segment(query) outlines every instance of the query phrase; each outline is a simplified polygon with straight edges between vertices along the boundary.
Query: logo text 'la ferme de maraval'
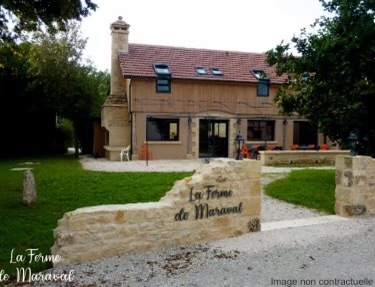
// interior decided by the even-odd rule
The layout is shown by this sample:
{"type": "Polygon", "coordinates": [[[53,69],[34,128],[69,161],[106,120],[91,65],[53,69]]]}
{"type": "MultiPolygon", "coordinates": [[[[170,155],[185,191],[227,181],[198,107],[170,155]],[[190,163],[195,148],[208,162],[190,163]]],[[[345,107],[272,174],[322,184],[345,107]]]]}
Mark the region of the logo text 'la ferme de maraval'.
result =
{"type": "MultiPolygon", "coordinates": [[[[215,216],[220,216],[232,214],[240,214],[243,210],[243,202],[241,202],[237,205],[233,206],[221,206],[219,207],[210,205],[209,203],[201,203],[205,200],[208,201],[216,199],[227,199],[233,197],[234,191],[230,189],[226,190],[221,190],[217,189],[214,185],[206,185],[204,191],[194,191],[193,186],[190,190],[189,198],[188,202],[195,203],[195,214],[194,219],[198,220],[215,216]]],[[[191,214],[182,207],[179,212],[175,214],[175,221],[181,221],[188,220],[191,214]]]]}

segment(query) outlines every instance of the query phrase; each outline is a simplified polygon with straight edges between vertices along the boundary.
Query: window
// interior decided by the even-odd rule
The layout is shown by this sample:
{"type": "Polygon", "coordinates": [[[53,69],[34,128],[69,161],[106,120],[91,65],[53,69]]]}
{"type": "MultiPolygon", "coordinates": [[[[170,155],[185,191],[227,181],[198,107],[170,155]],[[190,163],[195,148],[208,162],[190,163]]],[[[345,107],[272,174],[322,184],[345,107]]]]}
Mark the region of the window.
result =
{"type": "Polygon", "coordinates": [[[157,76],[156,85],[156,92],[159,93],[171,93],[171,71],[168,65],[164,64],[154,64],[153,66],[155,72],[157,76]]]}
{"type": "Polygon", "coordinates": [[[252,70],[252,72],[255,77],[258,81],[258,88],[257,93],[258,97],[267,97],[269,96],[270,84],[270,80],[267,74],[262,70],[252,70]]]}
{"type": "Polygon", "coordinates": [[[268,140],[270,141],[274,140],[275,121],[265,120],[248,120],[247,135],[247,140],[250,141],[264,141],[268,140]]]}
{"type": "Polygon", "coordinates": [[[158,93],[171,93],[171,79],[169,78],[157,78],[156,91],[158,93]]]}
{"type": "Polygon", "coordinates": [[[266,73],[262,70],[252,70],[252,72],[257,79],[260,80],[269,80],[269,78],[266,73]]]}
{"type": "Polygon", "coordinates": [[[220,69],[216,68],[211,68],[211,71],[213,75],[218,76],[223,76],[223,73],[220,69]]]}
{"type": "Polygon", "coordinates": [[[147,121],[147,140],[152,141],[178,141],[179,139],[179,120],[177,119],[172,119],[152,118],[148,118],[147,121]]]}
{"type": "Polygon", "coordinates": [[[154,64],[154,68],[155,72],[158,76],[161,75],[169,75],[170,77],[171,73],[169,66],[165,64],[154,64]]]}
{"type": "Polygon", "coordinates": [[[208,73],[205,68],[201,67],[196,67],[198,68],[195,68],[198,75],[208,75],[208,73]]]}
{"type": "Polygon", "coordinates": [[[269,95],[270,85],[269,80],[260,80],[258,84],[258,91],[257,93],[258,97],[269,97],[269,95]]]}

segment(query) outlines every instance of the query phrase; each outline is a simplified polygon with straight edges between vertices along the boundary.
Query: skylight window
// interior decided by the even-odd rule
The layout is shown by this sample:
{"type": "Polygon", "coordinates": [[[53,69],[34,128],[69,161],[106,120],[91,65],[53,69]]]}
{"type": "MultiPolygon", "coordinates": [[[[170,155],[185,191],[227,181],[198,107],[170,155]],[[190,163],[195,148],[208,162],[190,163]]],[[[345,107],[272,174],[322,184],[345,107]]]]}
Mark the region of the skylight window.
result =
{"type": "Polygon", "coordinates": [[[208,73],[205,68],[201,67],[197,67],[195,68],[198,75],[208,75],[208,73]]]}
{"type": "Polygon", "coordinates": [[[171,75],[171,71],[168,65],[164,64],[154,64],[153,66],[156,74],[159,75],[171,75]]]}
{"type": "Polygon", "coordinates": [[[267,74],[262,70],[252,70],[252,72],[257,79],[260,80],[269,80],[269,78],[267,74]]]}
{"type": "Polygon", "coordinates": [[[211,73],[216,76],[223,76],[223,73],[220,69],[216,68],[211,68],[211,73]]]}

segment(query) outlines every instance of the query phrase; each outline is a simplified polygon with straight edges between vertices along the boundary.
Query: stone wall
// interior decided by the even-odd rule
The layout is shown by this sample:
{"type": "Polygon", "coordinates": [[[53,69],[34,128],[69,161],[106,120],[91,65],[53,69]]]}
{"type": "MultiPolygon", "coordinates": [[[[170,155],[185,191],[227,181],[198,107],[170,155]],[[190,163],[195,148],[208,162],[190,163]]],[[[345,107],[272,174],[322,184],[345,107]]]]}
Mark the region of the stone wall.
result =
{"type": "Polygon", "coordinates": [[[347,150],[328,150],[324,151],[308,150],[300,150],[296,151],[288,150],[281,151],[260,151],[260,160],[262,163],[262,165],[272,166],[279,165],[304,164],[335,164],[335,159],[337,155],[349,155],[351,151],[347,150]]]}
{"type": "Polygon", "coordinates": [[[349,156],[337,156],[336,161],[336,188],[335,192],[336,200],[336,214],[344,216],[375,215],[375,159],[365,156],[357,156],[353,157],[349,156]]]}
{"type": "Polygon", "coordinates": [[[128,253],[141,252],[173,246],[180,246],[209,241],[236,236],[246,233],[260,230],[261,198],[261,186],[260,179],[261,165],[259,161],[251,160],[236,161],[231,159],[217,159],[208,164],[203,166],[192,176],[176,182],[172,189],[158,202],[120,205],[106,205],[83,208],[68,212],[58,222],[58,227],[54,230],[55,244],[51,249],[52,255],[58,255],[63,258],[54,264],[55,266],[79,263],[101,258],[120,255],[128,253]]]}

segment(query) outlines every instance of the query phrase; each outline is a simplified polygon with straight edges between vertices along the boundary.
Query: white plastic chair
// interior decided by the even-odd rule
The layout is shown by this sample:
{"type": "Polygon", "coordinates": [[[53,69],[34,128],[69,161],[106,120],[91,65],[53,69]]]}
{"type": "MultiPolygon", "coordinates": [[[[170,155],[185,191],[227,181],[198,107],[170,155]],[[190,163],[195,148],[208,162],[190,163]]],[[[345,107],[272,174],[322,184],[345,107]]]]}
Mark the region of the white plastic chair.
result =
{"type": "Polygon", "coordinates": [[[121,148],[120,154],[120,158],[122,162],[123,160],[123,156],[125,156],[128,162],[129,160],[130,146],[129,144],[126,148],[122,149],[121,148]]]}

